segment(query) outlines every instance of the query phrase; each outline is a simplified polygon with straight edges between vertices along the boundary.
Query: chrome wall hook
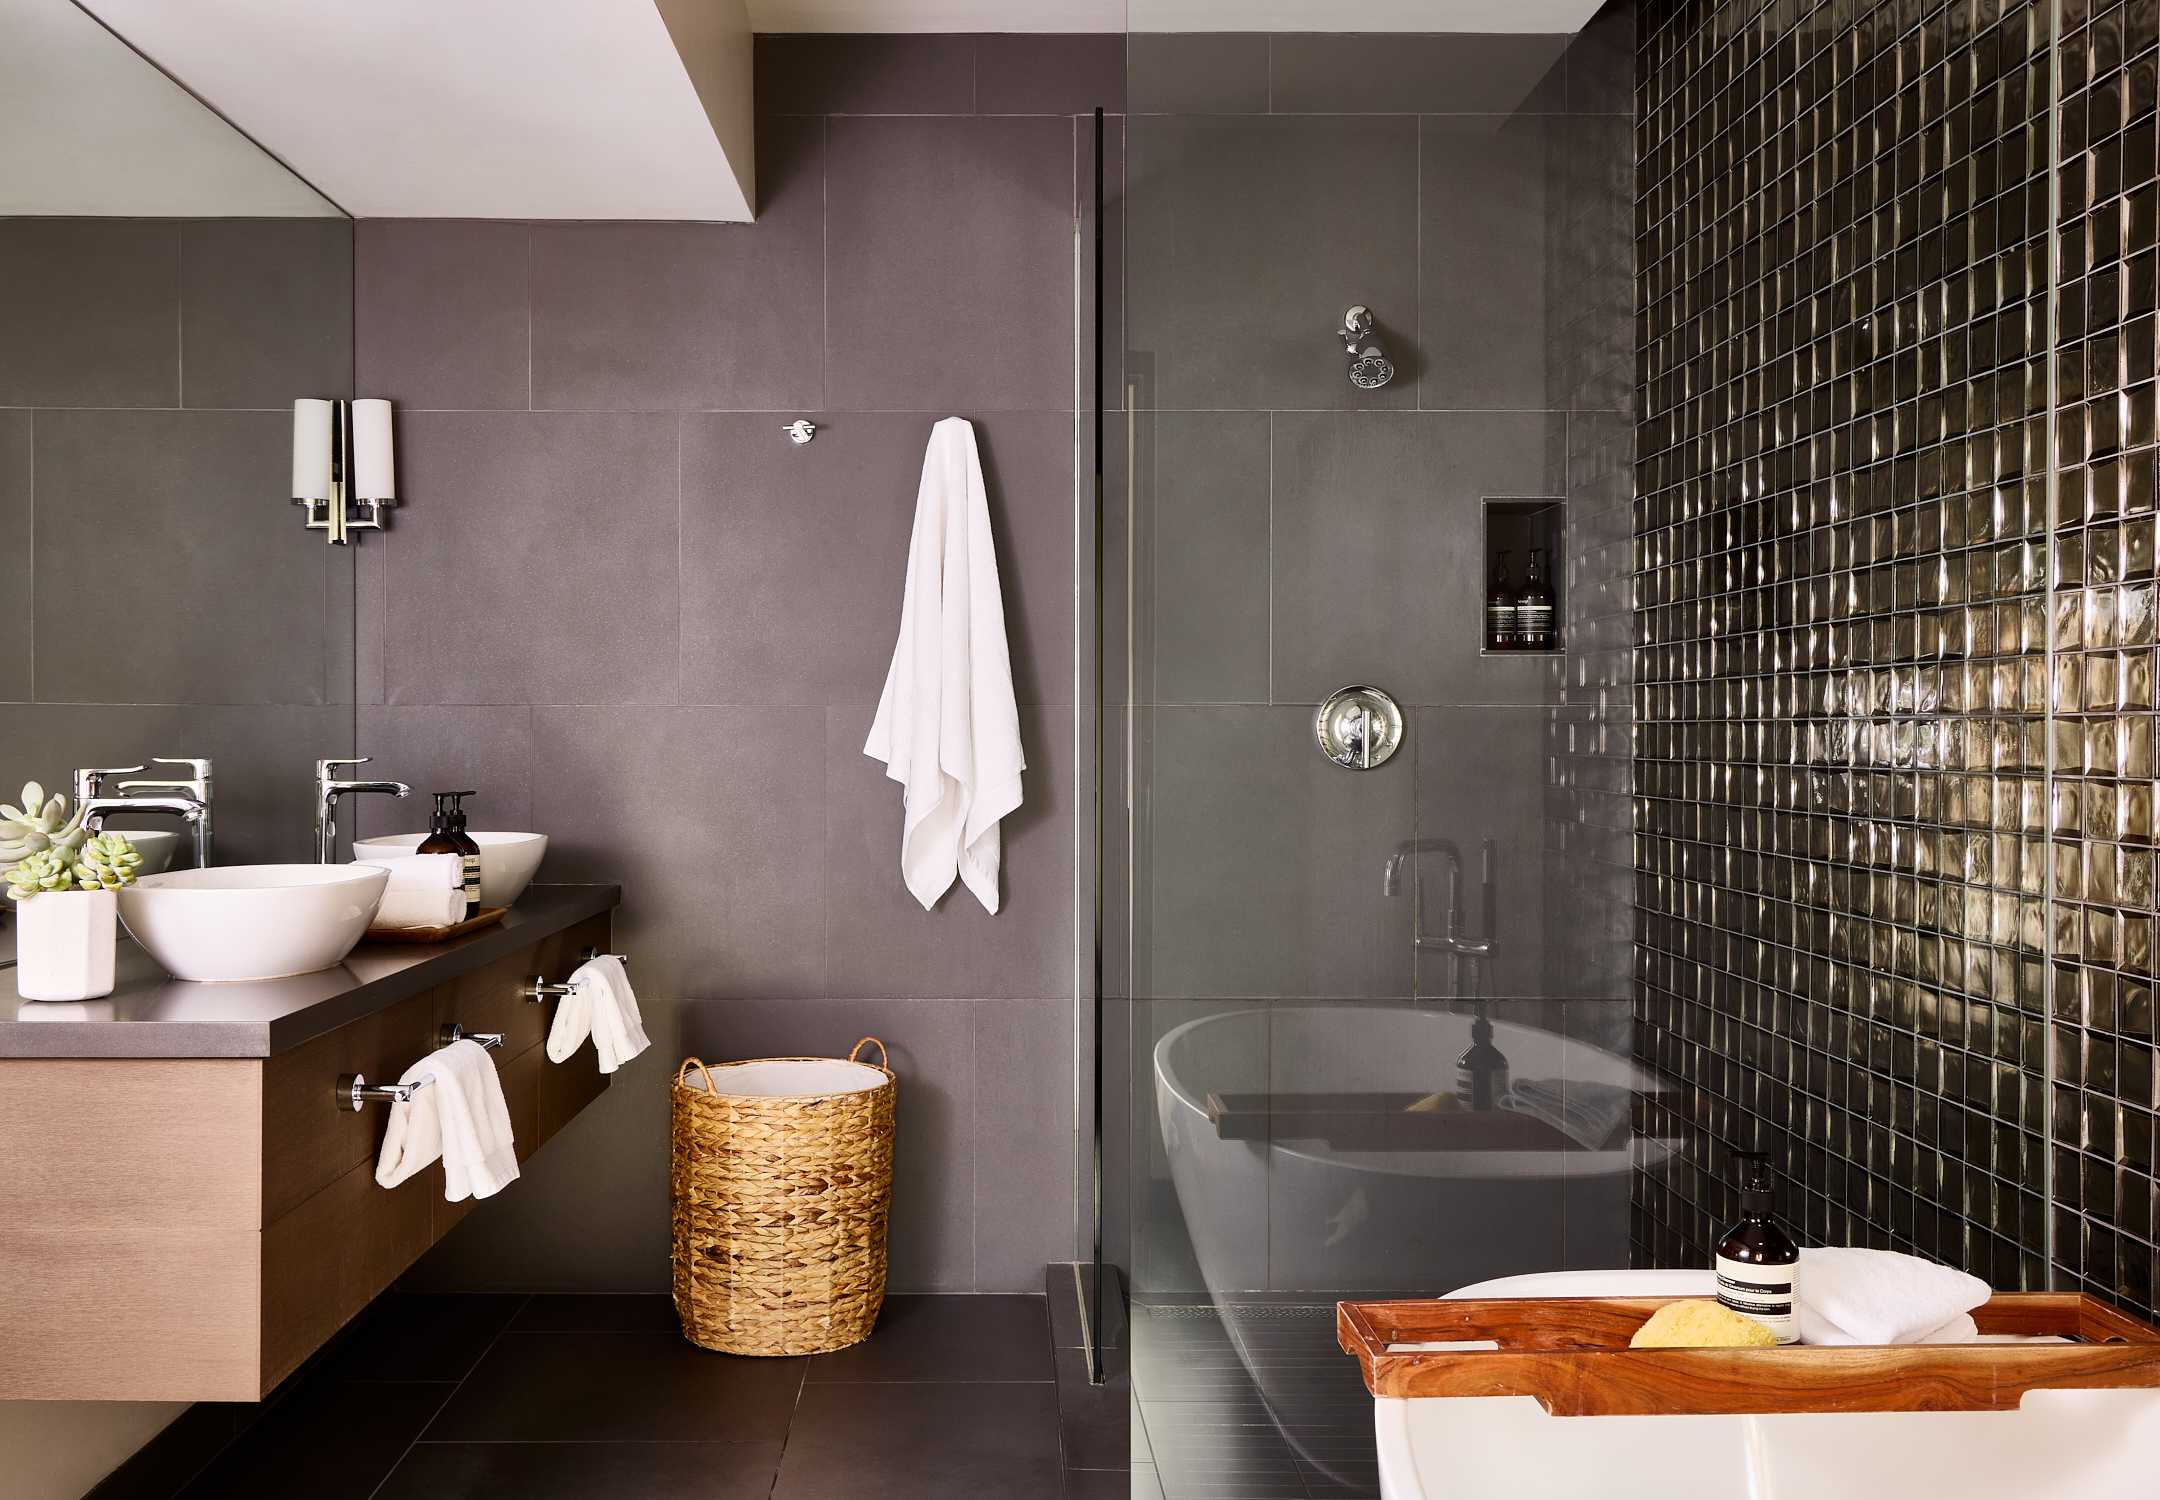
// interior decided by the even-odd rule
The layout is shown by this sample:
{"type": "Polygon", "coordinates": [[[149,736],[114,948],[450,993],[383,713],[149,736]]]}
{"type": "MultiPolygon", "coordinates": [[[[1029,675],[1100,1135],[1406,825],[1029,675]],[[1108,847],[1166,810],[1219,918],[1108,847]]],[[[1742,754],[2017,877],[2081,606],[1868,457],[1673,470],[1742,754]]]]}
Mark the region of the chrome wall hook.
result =
{"type": "Polygon", "coordinates": [[[812,441],[817,430],[816,425],[805,419],[799,419],[792,423],[785,425],[783,429],[796,445],[806,445],[812,441]]]}
{"type": "Polygon", "coordinates": [[[574,983],[552,983],[545,980],[543,975],[528,976],[518,992],[524,1001],[536,1003],[552,998],[570,995],[580,987],[574,983]]]}

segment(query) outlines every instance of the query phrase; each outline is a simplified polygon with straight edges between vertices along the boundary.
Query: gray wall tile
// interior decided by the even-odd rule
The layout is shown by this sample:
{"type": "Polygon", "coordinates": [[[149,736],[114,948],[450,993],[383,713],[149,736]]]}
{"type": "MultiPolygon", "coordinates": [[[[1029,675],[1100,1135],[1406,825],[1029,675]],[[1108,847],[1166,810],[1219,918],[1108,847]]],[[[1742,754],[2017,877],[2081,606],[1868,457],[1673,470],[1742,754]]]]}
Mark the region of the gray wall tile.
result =
{"type": "Polygon", "coordinates": [[[1069,995],[1064,999],[984,1001],[975,1008],[974,1169],[974,1256],[977,1291],[1016,1290],[1040,1284],[1045,1264],[1075,1255],[1073,1116],[1069,1102],[1074,1092],[1072,1004],[1069,995]]]}
{"type": "Polygon", "coordinates": [[[1150,483],[1152,525],[1144,533],[1152,613],[1151,643],[1152,701],[1168,703],[1265,703],[1269,693],[1271,524],[1270,415],[1264,412],[1166,412],[1152,417],[1154,463],[1150,483]]]}
{"type": "Polygon", "coordinates": [[[537,707],[532,710],[530,770],[533,830],[550,835],[542,881],[623,884],[616,936],[637,959],[636,984],[661,996],[726,994],[813,995],[825,992],[825,847],[818,835],[826,820],[825,739],[821,717],[789,725],[785,751],[775,751],[772,709],[760,707],[639,709],[537,707]]]}
{"type": "Polygon", "coordinates": [[[288,501],[292,420],[287,412],[41,411],[35,417],[38,693],[48,701],[114,702],[321,703],[327,570],[351,565],[303,525],[288,501]],[[132,599],[126,612],[85,607],[81,591],[90,579],[126,578],[132,599]]]}
{"type": "Polygon", "coordinates": [[[388,398],[409,409],[527,409],[531,404],[530,354],[531,320],[528,292],[529,229],[524,224],[445,220],[362,220],[355,227],[356,391],[371,397],[388,398]]]}
{"type": "MultiPolygon", "coordinates": [[[[178,705],[107,704],[8,704],[0,713],[0,801],[16,803],[23,783],[36,779],[47,793],[70,793],[75,768],[144,764],[154,755],[178,756],[193,753],[182,749],[182,711],[178,705]]],[[[166,821],[145,826],[172,826],[166,821]]]]}
{"type": "Polygon", "coordinates": [[[1409,902],[1383,895],[1383,869],[1397,842],[1413,836],[1416,752],[1412,745],[1372,772],[1348,772],[1324,759],[1313,740],[1309,708],[1154,708],[1143,717],[1151,762],[1148,814],[1150,837],[1142,853],[1152,879],[1153,948],[1148,957],[1153,997],[1242,998],[1408,998],[1411,986],[1409,902]]]}
{"type": "Polygon", "coordinates": [[[1000,911],[992,916],[958,880],[931,911],[925,911],[900,880],[902,789],[863,748],[873,716],[868,708],[836,707],[828,712],[826,923],[829,991],[838,994],[896,993],[906,997],[965,996],[1045,997],[1071,993],[1072,847],[1075,820],[1070,804],[1072,717],[1069,708],[1022,709],[1023,805],[1001,822],[1002,853],[1000,911]]]}
{"type": "Polygon", "coordinates": [[[387,698],[392,703],[669,703],[676,699],[679,421],[673,414],[413,413],[403,420],[401,504],[385,544],[390,608],[386,650],[387,698]]]}
{"type": "Polygon", "coordinates": [[[786,159],[790,169],[760,174],[760,205],[755,225],[626,223],[540,225],[532,228],[533,404],[540,409],[587,410],[814,409],[824,403],[824,375],[818,335],[824,287],[825,209],[819,186],[820,125],[814,121],[768,120],[759,125],[759,164],[786,159]]]}
{"type": "Polygon", "coordinates": [[[1072,410],[1073,333],[1068,268],[1073,255],[1071,124],[1055,118],[835,120],[828,122],[828,405],[835,409],[1072,410]]]}
{"type": "Polygon", "coordinates": [[[950,34],[761,35],[755,40],[756,106],[761,115],[964,115],[974,113],[976,36],[950,34]]]}
{"type": "Polygon", "coordinates": [[[172,406],[178,404],[180,225],[177,221],[55,218],[0,220],[0,346],[8,355],[0,365],[0,406],[172,406]]]}
{"type": "MultiPolygon", "coordinates": [[[[1417,709],[1417,838],[1451,840],[1462,860],[1462,933],[1471,937],[1484,936],[1482,840],[1495,840],[1497,887],[1490,997],[1502,999],[1545,999],[1545,787],[1546,723],[1552,711],[1539,708],[1426,708],[1417,709]]],[[[1424,890],[1426,933],[1437,937],[1447,933],[1447,868],[1444,854],[1418,855],[1418,875],[1424,890]]],[[[1470,970],[1452,968],[1447,954],[1419,954],[1416,989],[1421,997],[1453,998],[1469,993],[1470,970]]]]}
{"type": "Polygon", "coordinates": [[[9,648],[0,655],[0,702],[23,701],[33,696],[34,632],[32,545],[33,527],[32,492],[32,412],[0,410],[0,638],[9,648]]]}
{"type": "Polygon", "coordinates": [[[1129,109],[1134,113],[1264,114],[1269,108],[1269,37],[1262,32],[1225,33],[1146,33],[1129,35],[1127,52],[1129,109]]]}
{"type": "MultiPolygon", "coordinates": [[[[313,792],[316,759],[349,756],[355,733],[351,705],[243,705],[192,703],[181,706],[176,733],[159,748],[145,747],[143,754],[213,759],[215,860],[218,865],[315,862],[313,792]]],[[[169,819],[144,826],[177,827],[169,819]]],[[[132,764],[132,759],[81,764],[132,764]]]]}
{"type": "Polygon", "coordinates": [[[181,404],[193,408],[289,408],[296,397],[341,398],[353,395],[353,223],[343,218],[197,220],[182,226],[181,325],[181,404]]]}
{"type": "MultiPolygon", "coordinates": [[[[1545,103],[1539,85],[1555,71],[1569,40],[1565,35],[1484,33],[1280,33],[1270,36],[1271,108],[1278,113],[1507,113],[1545,103]]],[[[1550,107],[1560,103],[1557,74],[1550,107]]]]}
{"type": "Polygon", "coordinates": [[[1486,497],[1559,495],[1565,472],[1546,455],[1567,420],[1556,413],[1278,413],[1275,419],[1275,701],[1315,704],[1348,682],[1373,682],[1408,703],[1539,703],[1556,684],[1551,658],[1482,656],[1482,502],[1486,497]]]}
{"type": "Polygon", "coordinates": [[[532,709],[526,704],[487,706],[444,705],[362,706],[358,712],[358,739],[372,759],[366,775],[405,782],[415,789],[407,800],[370,795],[345,800],[351,816],[340,819],[364,838],[426,831],[432,804],[429,792],[475,788],[480,794],[466,802],[473,830],[535,832],[532,790],[532,709]]]}
{"type": "Polygon", "coordinates": [[[1421,121],[1421,323],[1418,340],[1424,366],[1419,403],[1429,409],[1531,408],[1547,405],[1546,120],[1529,115],[1505,121],[1459,116],[1421,121]],[[1497,129],[1464,128],[1478,124],[1497,125],[1497,129]]]}
{"type": "MultiPolygon", "coordinates": [[[[707,1061],[797,1055],[845,1057],[861,1036],[876,1035],[887,1045],[896,1076],[893,1196],[888,1231],[888,1291],[900,1292],[1025,1291],[1028,1284],[983,1285],[976,1275],[973,1219],[976,1169],[976,1003],[964,1000],[812,1000],[691,1000],[685,1007],[684,1047],[707,1061]]],[[[1042,1266],[1036,1265],[1032,1281],[1039,1287],[1042,1266]]]]}
{"type": "Polygon", "coordinates": [[[1415,119],[1407,117],[1296,119],[1244,116],[1163,119],[1135,131],[1128,145],[1130,346],[1154,357],[1159,408],[1396,407],[1416,404],[1418,365],[1418,144],[1415,119]],[[1361,391],[1349,384],[1342,343],[1332,336],[1352,303],[1370,306],[1396,358],[1399,375],[1380,391],[1361,391]]]}
{"type": "Polygon", "coordinates": [[[1019,114],[1090,115],[1098,106],[1111,115],[1124,112],[1126,36],[1120,33],[1090,34],[987,33],[977,38],[975,64],[975,112],[982,115],[1019,114]]]}

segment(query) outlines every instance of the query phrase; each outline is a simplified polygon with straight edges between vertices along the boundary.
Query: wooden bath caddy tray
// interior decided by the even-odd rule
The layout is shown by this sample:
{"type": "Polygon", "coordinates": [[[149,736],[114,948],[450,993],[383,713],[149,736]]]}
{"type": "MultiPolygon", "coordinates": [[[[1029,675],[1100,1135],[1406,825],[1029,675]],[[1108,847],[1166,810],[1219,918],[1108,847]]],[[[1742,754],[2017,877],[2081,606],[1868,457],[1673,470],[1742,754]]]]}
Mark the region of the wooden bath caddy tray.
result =
{"type": "Polygon", "coordinates": [[[2160,1331],[2083,1294],[1997,1294],[1972,1314],[1982,1334],[2059,1335],[2078,1343],[2018,1344],[1628,1349],[1630,1336],[1669,1298],[1424,1300],[1338,1303],[1338,1341],[1359,1360],[1368,1389],[1377,1397],[1533,1396],[1553,1415],[1622,1415],[2014,1410],[2028,1389],[2160,1387],[2160,1331]],[[1389,1353],[1389,1343],[1495,1340],[1499,1349],[1389,1353]]]}
{"type": "Polygon", "coordinates": [[[423,944],[440,942],[499,922],[509,908],[482,908],[477,915],[455,924],[433,928],[369,928],[361,941],[371,942],[423,944]]]}

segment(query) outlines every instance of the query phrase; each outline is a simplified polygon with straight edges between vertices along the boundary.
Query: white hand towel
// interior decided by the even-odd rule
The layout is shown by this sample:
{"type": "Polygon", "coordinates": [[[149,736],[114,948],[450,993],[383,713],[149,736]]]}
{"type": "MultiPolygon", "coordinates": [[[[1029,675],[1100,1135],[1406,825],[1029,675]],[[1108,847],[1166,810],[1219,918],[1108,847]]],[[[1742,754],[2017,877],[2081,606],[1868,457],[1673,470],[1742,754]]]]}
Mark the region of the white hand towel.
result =
{"type": "Polygon", "coordinates": [[[1000,819],[1021,805],[1024,761],[986,493],[973,428],[965,419],[947,418],[934,425],[924,463],[909,550],[899,638],[864,753],[887,763],[887,775],[905,788],[901,867],[904,884],[927,911],[958,876],[992,914],[999,910],[1000,819]]]}
{"type": "Polygon", "coordinates": [[[464,919],[466,905],[461,857],[455,854],[430,854],[357,861],[353,864],[387,870],[390,877],[370,926],[385,928],[430,928],[451,925],[464,919]]]}
{"type": "Polygon", "coordinates": [[[1931,1338],[1936,1333],[1963,1329],[1954,1321],[1989,1299],[1991,1289],[1979,1278],[1902,1253],[1854,1247],[1832,1247],[1801,1250],[1796,1292],[1803,1343],[1876,1345],[1959,1340],[1931,1338]]]}
{"type": "Polygon", "coordinates": [[[649,1047],[650,1042],[643,1029],[638,1004],[622,963],[612,955],[600,955],[584,964],[570,976],[571,993],[560,998],[547,1045],[548,1058],[559,1064],[573,1055],[588,1035],[592,1035],[601,1073],[611,1073],[649,1047]]]}
{"type": "Polygon", "coordinates": [[[412,1064],[398,1081],[409,1084],[427,1080],[408,1102],[393,1102],[375,1174],[380,1186],[395,1187],[440,1158],[444,1163],[446,1201],[492,1196],[519,1175],[511,1124],[494,1061],[478,1043],[462,1039],[412,1064]]]}

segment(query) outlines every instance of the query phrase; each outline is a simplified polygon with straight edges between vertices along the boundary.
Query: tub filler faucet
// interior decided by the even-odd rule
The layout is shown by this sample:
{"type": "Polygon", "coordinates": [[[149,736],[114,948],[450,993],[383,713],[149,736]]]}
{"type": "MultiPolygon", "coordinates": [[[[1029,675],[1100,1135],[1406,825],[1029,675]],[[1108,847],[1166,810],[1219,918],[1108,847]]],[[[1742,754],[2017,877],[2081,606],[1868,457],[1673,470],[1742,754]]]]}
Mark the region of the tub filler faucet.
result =
{"type": "Polygon", "coordinates": [[[406,783],[391,781],[354,781],[333,779],[334,767],[369,763],[368,757],[353,759],[325,759],[316,761],[316,816],[315,827],[317,863],[330,864],[335,859],[337,830],[335,818],[337,801],[343,795],[361,793],[384,793],[404,799],[412,790],[406,783]]]}
{"type": "Polygon", "coordinates": [[[1481,936],[1466,935],[1463,858],[1457,844],[1447,839],[1415,839],[1399,843],[1384,867],[1383,890],[1387,897],[1410,895],[1413,903],[1413,942],[1416,952],[1444,955],[1450,961],[1450,999],[1490,998],[1497,900],[1497,841],[1488,838],[1482,841],[1481,936]],[[1424,875],[1419,856],[1439,855],[1446,861],[1447,885],[1444,929],[1436,935],[1427,927],[1424,875]]]}

